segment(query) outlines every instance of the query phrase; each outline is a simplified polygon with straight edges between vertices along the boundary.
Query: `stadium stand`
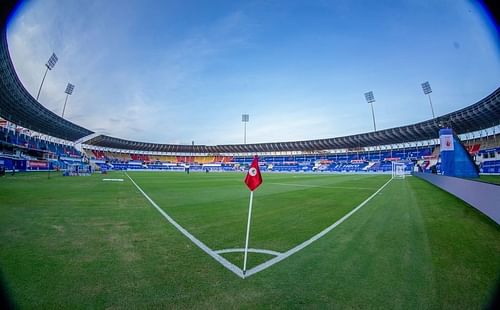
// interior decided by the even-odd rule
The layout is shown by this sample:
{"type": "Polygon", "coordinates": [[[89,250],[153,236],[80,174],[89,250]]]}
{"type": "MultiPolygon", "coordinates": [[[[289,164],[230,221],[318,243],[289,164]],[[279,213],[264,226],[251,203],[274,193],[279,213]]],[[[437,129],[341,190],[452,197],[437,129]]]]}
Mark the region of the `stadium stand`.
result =
{"type": "Polygon", "coordinates": [[[95,159],[100,160],[104,160],[106,158],[105,155],[104,151],[100,150],[92,150],[93,156],[95,159]]]}
{"type": "Polygon", "coordinates": [[[475,155],[476,162],[479,166],[481,173],[500,173],[500,140],[495,134],[494,136],[486,137],[481,143],[481,148],[475,155]]]}
{"type": "Polygon", "coordinates": [[[150,159],[148,155],[142,154],[130,154],[131,157],[133,161],[146,162],[150,162],[150,159]]]}
{"type": "MultiPolygon", "coordinates": [[[[310,171],[323,172],[357,172],[362,173],[387,172],[391,171],[392,161],[403,161],[407,163],[406,171],[412,171],[417,164],[424,171],[430,171],[433,166],[438,166],[439,146],[435,145],[414,147],[403,147],[395,149],[363,151],[359,149],[342,153],[324,153],[289,155],[260,155],[260,161],[263,171],[288,172],[306,172],[310,171]]],[[[146,157],[142,154],[132,152],[128,153],[117,153],[105,151],[105,160],[111,163],[121,163],[116,165],[116,169],[180,170],[188,163],[193,171],[207,169],[206,165],[219,165],[210,167],[212,171],[216,167],[222,170],[239,170],[246,167],[253,160],[253,155],[237,156],[178,156],[150,155],[146,157]],[[130,162],[130,167],[126,166],[130,162]]],[[[488,143],[477,140],[465,141],[469,146],[469,150],[472,156],[482,154],[477,148],[488,143]]],[[[482,164],[478,161],[478,165],[482,164]]]]}
{"type": "Polygon", "coordinates": [[[127,162],[131,160],[132,160],[131,154],[127,153],[115,152],[106,151],[105,154],[107,159],[112,162],[127,162]]]}
{"type": "Polygon", "coordinates": [[[56,169],[61,169],[77,162],[82,162],[85,156],[71,145],[51,141],[37,135],[30,136],[33,133],[21,128],[10,128],[6,127],[0,127],[0,161],[3,162],[2,167],[9,171],[15,170],[22,171],[56,169]]]}
{"type": "Polygon", "coordinates": [[[157,162],[170,163],[175,163],[177,162],[177,158],[176,156],[172,156],[156,155],[152,155],[153,159],[153,161],[157,162]]]}
{"type": "Polygon", "coordinates": [[[467,145],[467,150],[471,155],[475,155],[479,152],[480,148],[480,144],[469,144],[471,145],[467,145]]]}
{"type": "Polygon", "coordinates": [[[0,142],[5,146],[9,146],[19,149],[27,150],[44,152],[54,156],[55,157],[59,156],[76,157],[80,157],[83,155],[72,146],[58,143],[51,141],[45,140],[37,136],[30,136],[24,133],[9,129],[4,127],[0,127],[0,142]]]}
{"type": "Polygon", "coordinates": [[[86,142],[88,145],[128,150],[176,153],[199,153],[218,154],[288,152],[297,151],[307,151],[311,152],[324,150],[349,149],[363,147],[370,147],[382,145],[391,145],[436,139],[440,126],[449,125],[459,134],[485,129],[496,126],[500,123],[500,88],[497,88],[493,93],[476,103],[461,110],[444,115],[435,120],[431,120],[415,124],[368,133],[342,137],[316,140],[290,142],[228,145],[216,145],[212,146],[202,145],[183,145],[161,144],[133,141],[101,135],[95,137],[86,142]]]}

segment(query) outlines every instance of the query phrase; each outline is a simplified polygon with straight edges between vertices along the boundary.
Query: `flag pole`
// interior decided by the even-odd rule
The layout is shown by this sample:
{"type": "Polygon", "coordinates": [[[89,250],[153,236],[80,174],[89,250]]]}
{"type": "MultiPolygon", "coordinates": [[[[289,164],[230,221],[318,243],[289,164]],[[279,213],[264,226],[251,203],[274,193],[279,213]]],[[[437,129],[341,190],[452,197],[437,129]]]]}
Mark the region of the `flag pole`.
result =
{"type": "Polygon", "coordinates": [[[250,194],[249,210],[248,214],[248,218],[246,236],[245,249],[244,254],[244,258],[243,275],[245,275],[246,271],[247,259],[248,249],[249,237],[251,218],[252,209],[253,195],[253,191],[251,191],[250,194]]]}

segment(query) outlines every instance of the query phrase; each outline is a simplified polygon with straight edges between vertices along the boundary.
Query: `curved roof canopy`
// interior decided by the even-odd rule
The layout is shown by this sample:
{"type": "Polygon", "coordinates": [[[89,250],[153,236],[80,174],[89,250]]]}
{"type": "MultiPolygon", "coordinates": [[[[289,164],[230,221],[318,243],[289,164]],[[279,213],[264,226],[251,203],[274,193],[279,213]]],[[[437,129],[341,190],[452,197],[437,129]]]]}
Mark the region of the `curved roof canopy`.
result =
{"type": "Polygon", "coordinates": [[[125,140],[103,135],[98,136],[85,143],[91,145],[121,149],[145,151],[203,153],[235,153],[258,152],[293,151],[312,151],[351,148],[364,147],[412,142],[433,139],[437,138],[440,127],[451,126],[457,134],[467,133],[492,127],[500,124],[500,88],[497,88],[493,93],[476,103],[463,109],[450,113],[434,119],[414,124],[367,133],[341,137],[301,141],[272,143],[221,145],[210,146],[204,145],[187,145],[159,144],[125,140]]]}
{"type": "MultiPolygon", "coordinates": [[[[189,145],[161,144],[133,141],[102,135],[89,139],[86,144],[103,147],[130,150],[187,153],[235,153],[289,151],[313,151],[362,147],[403,143],[426,140],[437,138],[439,127],[444,126],[451,126],[457,134],[465,133],[489,128],[500,124],[500,87],[478,102],[465,108],[431,120],[405,126],[372,132],[341,137],[302,141],[251,144],[217,145],[210,146],[204,145],[189,145]]],[[[0,68],[0,116],[14,123],[32,130],[55,137],[71,141],[75,141],[95,133],[87,129],[77,125],[62,118],[44,107],[32,97],[24,87],[17,76],[9,54],[6,36],[6,26],[8,18],[18,2],[14,0],[3,0],[4,11],[0,15],[0,68]]]]}
{"type": "Polygon", "coordinates": [[[20,81],[15,71],[8,49],[6,31],[6,27],[9,15],[15,7],[17,1],[8,0],[2,1],[3,11],[1,12],[0,29],[0,116],[20,126],[54,137],[70,141],[74,141],[93,133],[93,132],[64,119],[47,109],[28,93],[20,81]]]}

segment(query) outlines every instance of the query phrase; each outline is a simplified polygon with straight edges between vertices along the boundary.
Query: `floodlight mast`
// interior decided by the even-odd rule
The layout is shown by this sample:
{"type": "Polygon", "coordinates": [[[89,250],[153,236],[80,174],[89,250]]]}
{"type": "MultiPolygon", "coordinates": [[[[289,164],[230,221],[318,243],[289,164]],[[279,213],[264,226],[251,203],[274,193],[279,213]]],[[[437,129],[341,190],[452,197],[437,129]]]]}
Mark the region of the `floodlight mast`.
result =
{"type": "Polygon", "coordinates": [[[242,121],[244,124],[244,144],[246,144],[246,125],[249,121],[249,114],[242,114],[242,121]]]}
{"type": "Polygon", "coordinates": [[[58,58],[55,53],[53,53],[45,65],[46,66],[46,70],[43,77],[42,81],[37,94],[36,100],[38,101],[39,96],[45,79],[48,71],[53,69],[58,60],[58,58]]]}
{"type": "Polygon", "coordinates": [[[66,95],[66,97],[62,113],[62,118],[64,118],[65,110],[69,94],[70,95],[72,95],[73,91],[75,86],[73,84],[69,83],[68,83],[65,91],[66,95]]]}
{"type": "Polygon", "coordinates": [[[430,95],[431,92],[432,94],[432,90],[430,85],[428,81],[425,82],[421,84],[422,88],[423,91],[425,95],[428,95],[429,100],[432,113],[433,119],[435,119],[435,115],[432,102],[430,95]]]}
{"type": "Polygon", "coordinates": [[[371,107],[372,117],[373,121],[374,131],[376,131],[376,125],[374,111],[373,104],[376,100],[375,99],[372,91],[371,91],[364,94],[366,99],[367,103],[369,103],[371,107]]]}

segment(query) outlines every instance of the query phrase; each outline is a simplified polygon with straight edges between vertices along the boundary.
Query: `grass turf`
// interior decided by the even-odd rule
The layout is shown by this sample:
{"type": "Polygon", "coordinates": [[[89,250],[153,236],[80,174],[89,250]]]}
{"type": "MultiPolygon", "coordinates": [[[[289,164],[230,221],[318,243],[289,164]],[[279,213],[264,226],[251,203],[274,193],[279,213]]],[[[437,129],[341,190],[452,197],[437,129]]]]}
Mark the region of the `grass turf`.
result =
{"type": "Polygon", "coordinates": [[[479,180],[485,182],[497,184],[500,184],[500,176],[498,175],[481,175],[479,180]]]}
{"type": "MultiPolygon", "coordinates": [[[[159,215],[121,172],[106,176],[125,178],[125,183],[101,182],[102,176],[66,178],[35,173],[0,178],[0,267],[11,297],[20,308],[135,308],[139,307],[250,308],[272,307],[279,308],[314,307],[369,308],[481,308],[490,301],[500,269],[500,228],[495,223],[454,197],[416,178],[392,181],[383,191],[344,223],[310,246],[272,267],[245,280],[240,279],[213,260],[189,241],[159,215]]],[[[388,176],[264,174],[264,184],[255,193],[250,247],[284,251],[309,238],[343,216],[385,183],[388,176]]],[[[154,201],[183,226],[213,249],[243,247],[249,191],[242,184],[242,174],[129,173],[154,201]]],[[[271,258],[267,255],[250,253],[249,262],[251,266],[271,258]]],[[[230,253],[223,256],[241,266],[241,254],[230,253]]]]}

